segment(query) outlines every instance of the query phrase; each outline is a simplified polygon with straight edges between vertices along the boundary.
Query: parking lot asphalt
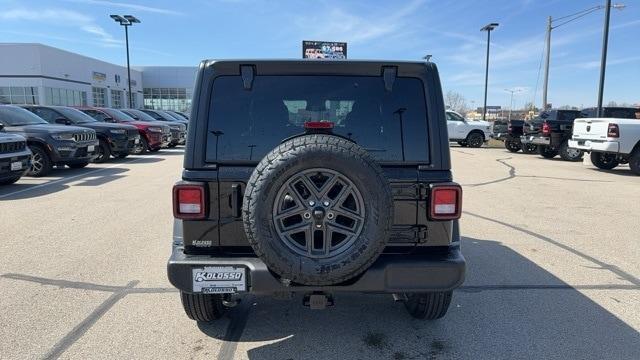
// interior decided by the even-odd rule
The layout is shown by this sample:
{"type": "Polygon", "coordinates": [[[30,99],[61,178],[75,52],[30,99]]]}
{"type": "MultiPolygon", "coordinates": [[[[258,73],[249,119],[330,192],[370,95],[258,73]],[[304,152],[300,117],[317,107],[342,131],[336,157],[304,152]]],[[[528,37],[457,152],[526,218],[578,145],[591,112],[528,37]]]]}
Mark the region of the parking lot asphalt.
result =
{"type": "Polygon", "coordinates": [[[56,170],[48,178],[25,178],[14,185],[0,188],[0,359],[59,358],[124,358],[271,359],[528,359],[532,358],[637,359],[640,353],[640,238],[638,223],[640,211],[640,177],[633,176],[627,167],[605,172],[583,164],[543,159],[535,155],[513,154],[501,149],[452,147],[454,177],[464,188],[464,211],[461,223],[464,253],[468,261],[466,283],[455,292],[449,313],[441,320],[428,322],[411,319],[400,303],[394,303],[389,295],[336,294],[336,306],[316,312],[302,306],[300,297],[287,301],[248,295],[219,322],[198,325],[184,315],[177,292],[168,283],[165,272],[172,234],[171,187],[180,175],[183,154],[178,148],[143,157],[132,157],[112,163],[91,165],[81,170],[56,170]]]}

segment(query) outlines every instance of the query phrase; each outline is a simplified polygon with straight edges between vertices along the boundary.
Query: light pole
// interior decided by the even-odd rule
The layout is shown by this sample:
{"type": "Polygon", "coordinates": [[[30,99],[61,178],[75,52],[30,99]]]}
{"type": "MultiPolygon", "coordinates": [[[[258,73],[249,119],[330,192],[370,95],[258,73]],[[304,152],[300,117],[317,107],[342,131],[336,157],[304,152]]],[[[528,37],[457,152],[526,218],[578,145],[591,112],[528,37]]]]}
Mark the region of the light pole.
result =
{"type": "Polygon", "coordinates": [[[522,91],[522,89],[503,89],[507,92],[510,92],[511,94],[510,107],[508,117],[509,122],[511,119],[513,104],[514,93],[518,93],[522,91]]]}
{"type": "Polygon", "coordinates": [[[483,115],[482,119],[486,121],[487,99],[488,79],[489,61],[490,39],[490,32],[500,25],[497,23],[490,23],[479,30],[483,31],[487,31],[487,39],[486,60],[485,83],[484,96],[484,100],[483,115]]]}
{"type": "Polygon", "coordinates": [[[543,90],[543,110],[547,110],[548,104],[547,97],[549,76],[551,31],[554,29],[564,25],[601,9],[606,8],[605,23],[605,34],[603,44],[603,62],[601,65],[601,80],[603,83],[604,77],[604,63],[606,63],[606,52],[608,33],[609,15],[609,11],[611,7],[621,10],[626,6],[622,4],[617,4],[611,5],[611,1],[607,0],[607,5],[600,5],[585,9],[581,11],[568,15],[554,19],[550,16],[548,17],[546,33],[546,47],[545,66],[543,90]],[[554,26],[554,21],[562,21],[554,26]]]}
{"type": "Polygon", "coordinates": [[[129,94],[128,98],[129,102],[128,107],[132,109],[132,94],[131,87],[130,64],[129,54],[128,33],[128,27],[133,25],[135,23],[140,23],[140,20],[135,17],[131,15],[126,15],[122,16],[118,15],[111,15],[109,16],[125,28],[126,51],[127,61],[127,70],[128,90],[129,94]]]}

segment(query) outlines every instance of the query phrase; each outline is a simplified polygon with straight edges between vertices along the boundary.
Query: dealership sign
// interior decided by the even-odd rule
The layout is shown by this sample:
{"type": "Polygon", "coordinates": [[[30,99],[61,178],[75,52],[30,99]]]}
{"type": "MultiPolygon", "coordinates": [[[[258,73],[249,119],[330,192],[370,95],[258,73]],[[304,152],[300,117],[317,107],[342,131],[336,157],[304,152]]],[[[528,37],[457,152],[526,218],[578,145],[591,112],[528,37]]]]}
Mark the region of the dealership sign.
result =
{"type": "Polygon", "coordinates": [[[347,59],[347,43],[343,42],[314,41],[303,41],[302,45],[303,53],[303,58],[308,59],[347,59]]]}

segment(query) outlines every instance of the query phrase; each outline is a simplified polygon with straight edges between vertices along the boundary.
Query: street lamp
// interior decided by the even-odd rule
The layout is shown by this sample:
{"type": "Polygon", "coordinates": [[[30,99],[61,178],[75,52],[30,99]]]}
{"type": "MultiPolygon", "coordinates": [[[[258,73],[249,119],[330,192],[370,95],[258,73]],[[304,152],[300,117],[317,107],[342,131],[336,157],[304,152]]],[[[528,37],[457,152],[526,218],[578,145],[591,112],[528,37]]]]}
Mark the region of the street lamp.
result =
{"type": "Polygon", "coordinates": [[[132,96],[131,85],[130,64],[129,55],[128,32],[128,27],[133,25],[135,23],[140,23],[140,20],[135,17],[131,15],[126,15],[122,16],[118,15],[111,15],[109,16],[125,28],[126,51],[127,59],[128,86],[129,94],[128,98],[129,100],[129,108],[132,108],[132,96]]]}
{"type": "Polygon", "coordinates": [[[510,107],[508,117],[509,122],[511,119],[513,104],[514,93],[519,93],[523,90],[518,88],[517,88],[515,89],[503,89],[507,92],[510,92],[511,94],[510,107]]]}
{"type": "MultiPolygon", "coordinates": [[[[551,30],[557,28],[587,15],[591,13],[605,8],[607,9],[605,17],[605,39],[603,42],[603,61],[606,62],[606,40],[608,36],[609,11],[611,7],[621,10],[626,6],[623,4],[617,4],[611,5],[611,1],[607,0],[607,5],[599,5],[568,15],[554,19],[550,15],[548,18],[546,34],[545,75],[543,89],[543,109],[547,109],[548,105],[547,98],[549,73],[551,30]],[[553,25],[554,21],[561,21],[559,20],[564,20],[557,25],[553,25]]],[[[601,80],[604,81],[604,71],[601,67],[601,80]]]]}
{"type": "Polygon", "coordinates": [[[490,38],[490,32],[500,25],[497,23],[490,23],[479,30],[483,31],[487,31],[487,41],[486,60],[485,83],[484,100],[483,115],[482,119],[486,121],[487,99],[488,80],[489,60],[490,38]]]}

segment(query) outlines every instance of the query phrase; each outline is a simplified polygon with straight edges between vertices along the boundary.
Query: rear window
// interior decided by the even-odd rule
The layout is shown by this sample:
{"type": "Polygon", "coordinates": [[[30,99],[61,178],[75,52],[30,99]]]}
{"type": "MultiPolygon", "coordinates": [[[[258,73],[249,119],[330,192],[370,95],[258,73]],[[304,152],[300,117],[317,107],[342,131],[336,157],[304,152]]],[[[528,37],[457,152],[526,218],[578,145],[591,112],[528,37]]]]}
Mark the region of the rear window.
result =
{"type": "Polygon", "coordinates": [[[426,107],[423,84],[418,78],[395,78],[392,91],[386,91],[382,77],[326,76],[256,76],[251,90],[244,90],[241,76],[220,76],[214,82],[208,127],[206,157],[207,162],[224,161],[259,161],[262,157],[285,139],[304,132],[304,123],[310,121],[330,121],[334,123],[334,133],[351,139],[365,148],[379,161],[429,162],[426,107]]]}

